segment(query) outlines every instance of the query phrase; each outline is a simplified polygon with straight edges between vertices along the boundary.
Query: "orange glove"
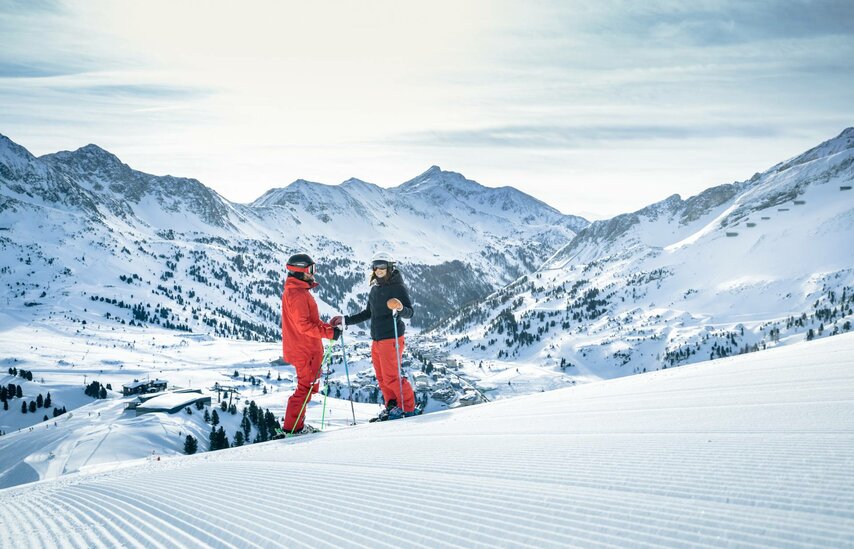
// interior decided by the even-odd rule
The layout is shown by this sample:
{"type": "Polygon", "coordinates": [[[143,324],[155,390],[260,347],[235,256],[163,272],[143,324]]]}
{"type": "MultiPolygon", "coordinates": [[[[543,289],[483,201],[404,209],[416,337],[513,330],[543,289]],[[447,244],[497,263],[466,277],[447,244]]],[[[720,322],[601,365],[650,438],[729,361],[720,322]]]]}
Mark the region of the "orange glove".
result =
{"type": "Polygon", "coordinates": [[[387,307],[392,310],[399,311],[401,311],[403,308],[402,302],[398,299],[396,298],[392,298],[387,301],[387,307]]]}

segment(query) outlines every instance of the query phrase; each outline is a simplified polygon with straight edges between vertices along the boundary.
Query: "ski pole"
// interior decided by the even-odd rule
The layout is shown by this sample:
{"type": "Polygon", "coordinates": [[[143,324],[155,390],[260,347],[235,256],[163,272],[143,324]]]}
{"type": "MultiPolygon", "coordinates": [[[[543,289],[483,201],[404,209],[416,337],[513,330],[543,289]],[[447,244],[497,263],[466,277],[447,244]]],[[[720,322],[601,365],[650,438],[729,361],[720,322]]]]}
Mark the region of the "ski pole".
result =
{"type": "Polygon", "coordinates": [[[325,422],[325,415],[327,399],[329,391],[329,376],[330,370],[327,366],[324,383],[324,395],[322,412],[321,423],[321,431],[324,430],[325,422]]]}
{"type": "Polygon", "coordinates": [[[398,404],[400,407],[402,412],[405,412],[403,389],[403,376],[400,353],[398,335],[397,322],[396,324],[398,312],[395,308],[393,311],[393,321],[395,340],[395,346],[399,375],[399,397],[400,401],[398,404]]]}
{"type": "Polygon", "coordinates": [[[306,408],[308,402],[311,398],[312,394],[311,387],[320,379],[320,375],[327,360],[331,355],[332,344],[327,346],[325,346],[324,353],[318,372],[316,376],[309,386],[309,390],[297,416],[297,418],[291,430],[290,435],[295,434],[296,427],[306,408]]]}
{"type": "Polygon", "coordinates": [[[356,425],[356,421],[353,401],[352,390],[352,386],[350,382],[348,364],[347,360],[346,349],[344,341],[344,332],[343,329],[339,338],[341,345],[342,355],[348,387],[349,401],[350,399],[352,418],[353,416],[353,425],[356,425]]]}

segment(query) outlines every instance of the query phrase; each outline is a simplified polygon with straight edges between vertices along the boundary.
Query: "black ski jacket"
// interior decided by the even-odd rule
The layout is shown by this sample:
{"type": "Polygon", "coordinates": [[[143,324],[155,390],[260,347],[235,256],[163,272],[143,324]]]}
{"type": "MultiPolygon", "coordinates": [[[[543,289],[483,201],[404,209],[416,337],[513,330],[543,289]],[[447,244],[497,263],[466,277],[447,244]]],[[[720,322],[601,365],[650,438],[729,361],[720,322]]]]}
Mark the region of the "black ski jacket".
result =
{"type": "Polygon", "coordinates": [[[371,288],[366,309],[354,315],[346,316],[344,320],[346,325],[358,324],[371,318],[370,332],[373,340],[395,339],[392,310],[387,307],[387,301],[392,298],[398,298],[404,307],[397,315],[397,336],[403,336],[405,327],[402,318],[408,319],[413,316],[414,310],[401,274],[398,270],[394,270],[384,281],[377,279],[371,288]]]}

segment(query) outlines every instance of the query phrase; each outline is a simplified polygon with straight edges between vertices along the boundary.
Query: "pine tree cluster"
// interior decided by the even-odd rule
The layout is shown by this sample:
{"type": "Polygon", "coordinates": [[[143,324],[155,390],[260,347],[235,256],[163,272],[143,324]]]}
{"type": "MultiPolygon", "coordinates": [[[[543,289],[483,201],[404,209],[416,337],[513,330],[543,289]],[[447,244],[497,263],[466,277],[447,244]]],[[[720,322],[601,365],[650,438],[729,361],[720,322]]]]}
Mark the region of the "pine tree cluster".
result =
{"type": "Polygon", "coordinates": [[[96,399],[107,399],[107,388],[97,381],[93,381],[88,385],[84,391],[86,395],[96,399]]]}
{"type": "Polygon", "coordinates": [[[33,375],[31,371],[29,371],[12,367],[8,371],[10,375],[17,376],[22,378],[28,381],[33,381],[33,375]]]}
{"type": "Polygon", "coordinates": [[[8,401],[14,398],[22,398],[23,394],[21,386],[11,383],[10,384],[0,387],[0,401],[2,401],[4,410],[9,410],[9,405],[8,401]]]}
{"type": "MultiPolygon", "coordinates": [[[[239,430],[234,435],[233,443],[230,442],[224,428],[220,423],[220,412],[216,409],[211,410],[205,409],[204,420],[212,425],[209,449],[212,451],[251,443],[264,442],[272,439],[280,425],[274,414],[268,409],[259,408],[254,400],[248,406],[242,408],[242,417],[239,430]],[[252,437],[253,426],[256,431],[254,439],[252,437]]],[[[220,407],[221,411],[226,411],[234,415],[237,411],[236,405],[229,406],[223,403],[220,407]]]]}
{"type": "Polygon", "coordinates": [[[212,428],[210,435],[210,445],[209,450],[212,451],[229,448],[230,446],[227,436],[225,433],[224,429],[221,425],[218,429],[212,428]]]}

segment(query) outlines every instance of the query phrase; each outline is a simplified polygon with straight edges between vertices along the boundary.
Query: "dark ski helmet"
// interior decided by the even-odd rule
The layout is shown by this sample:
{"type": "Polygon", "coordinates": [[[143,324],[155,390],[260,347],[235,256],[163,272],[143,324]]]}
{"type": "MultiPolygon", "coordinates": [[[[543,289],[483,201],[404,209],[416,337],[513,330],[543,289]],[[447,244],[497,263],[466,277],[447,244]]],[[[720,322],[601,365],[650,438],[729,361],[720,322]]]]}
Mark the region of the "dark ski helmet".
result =
{"type": "Polygon", "coordinates": [[[373,256],[371,266],[372,270],[379,268],[385,268],[389,270],[389,271],[393,271],[395,267],[395,262],[392,255],[389,253],[380,251],[382,252],[378,252],[373,256]]]}
{"type": "Polygon", "coordinates": [[[302,274],[309,274],[313,276],[315,272],[315,262],[309,255],[302,253],[292,255],[288,260],[287,265],[287,270],[291,273],[300,275],[300,279],[302,274]]]}

